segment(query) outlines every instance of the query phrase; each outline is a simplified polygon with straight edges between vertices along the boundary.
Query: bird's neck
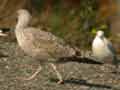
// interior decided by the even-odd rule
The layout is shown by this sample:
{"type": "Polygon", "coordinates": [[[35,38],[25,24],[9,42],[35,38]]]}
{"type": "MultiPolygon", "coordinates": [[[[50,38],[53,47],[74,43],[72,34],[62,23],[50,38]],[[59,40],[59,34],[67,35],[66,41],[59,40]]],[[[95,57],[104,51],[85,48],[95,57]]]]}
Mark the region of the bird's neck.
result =
{"type": "Polygon", "coordinates": [[[24,30],[27,30],[24,28],[27,28],[29,23],[29,18],[25,17],[27,18],[21,17],[19,17],[18,20],[18,22],[15,29],[15,33],[17,37],[18,40],[22,38],[24,35],[24,30]]]}
{"type": "Polygon", "coordinates": [[[16,26],[16,30],[21,29],[23,29],[27,27],[28,25],[28,23],[23,24],[24,22],[23,21],[19,21],[16,26]]]}
{"type": "Polygon", "coordinates": [[[96,36],[96,38],[103,40],[104,38],[104,36],[96,36]]]}
{"type": "Polygon", "coordinates": [[[19,19],[18,17],[18,22],[16,26],[16,30],[23,29],[27,27],[28,27],[29,22],[29,18],[21,17],[19,19]]]}

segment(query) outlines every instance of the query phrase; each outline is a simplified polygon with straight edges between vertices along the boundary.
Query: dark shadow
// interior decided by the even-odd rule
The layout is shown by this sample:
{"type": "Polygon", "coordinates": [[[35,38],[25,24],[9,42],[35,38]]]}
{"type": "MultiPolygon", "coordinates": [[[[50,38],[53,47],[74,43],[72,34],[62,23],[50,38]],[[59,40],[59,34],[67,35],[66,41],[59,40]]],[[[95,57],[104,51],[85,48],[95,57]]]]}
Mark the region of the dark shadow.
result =
{"type": "Polygon", "coordinates": [[[10,57],[9,56],[5,54],[0,52],[0,58],[6,57],[10,57]]]}
{"type": "Polygon", "coordinates": [[[7,55],[0,55],[0,58],[6,57],[10,57],[7,55]]]}
{"type": "MultiPolygon", "coordinates": [[[[72,79],[66,80],[65,80],[63,84],[69,84],[82,85],[91,87],[100,88],[112,89],[114,87],[108,86],[110,85],[97,84],[89,83],[85,80],[81,80],[70,78],[72,79]]],[[[52,82],[57,82],[59,80],[55,79],[51,79],[52,82]]]]}
{"type": "Polygon", "coordinates": [[[116,75],[120,75],[120,72],[118,71],[112,71],[114,72],[110,72],[116,75]]]}
{"type": "Polygon", "coordinates": [[[10,30],[10,28],[0,28],[1,29],[3,33],[9,32],[10,30]]]}
{"type": "Polygon", "coordinates": [[[56,62],[61,63],[74,62],[81,63],[92,64],[96,64],[100,65],[104,63],[100,62],[99,62],[92,59],[87,58],[83,57],[85,58],[75,57],[65,57],[60,59],[56,62]]]}

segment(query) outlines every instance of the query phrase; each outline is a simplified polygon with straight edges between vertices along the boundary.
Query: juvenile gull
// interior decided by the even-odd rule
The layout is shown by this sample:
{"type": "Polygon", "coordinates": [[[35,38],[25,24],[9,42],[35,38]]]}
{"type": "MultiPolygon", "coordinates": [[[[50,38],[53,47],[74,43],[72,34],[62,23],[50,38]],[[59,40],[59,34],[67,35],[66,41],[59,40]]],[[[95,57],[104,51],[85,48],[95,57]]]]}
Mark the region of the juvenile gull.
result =
{"type": "Polygon", "coordinates": [[[118,62],[115,49],[113,47],[111,42],[104,36],[104,32],[102,31],[98,31],[94,40],[93,39],[92,48],[93,54],[97,59],[102,60],[109,60],[111,62],[112,59],[112,64],[114,64],[117,70],[118,66],[118,62]]]}
{"type": "MultiPolygon", "coordinates": [[[[50,64],[56,73],[59,80],[58,83],[62,83],[63,81],[63,79],[61,75],[58,71],[56,66],[55,63],[50,63],[56,61],[60,58],[63,57],[70,57],[75,55],[75,50],[68,45],[66,45],[66,43],[61,39],[57,37],[49,32],[43,31],[39,28],[29,27],[29,24],[32,17],[30,13],[25,9],[21,9],[17,11],[18,15],[18,21],[16,27],[15,32],[17,39],[19,45],[24,52],[30,56],[31,56],[35,59],[38,59],[42,62],[40,63],[45,63],[50,64]]],[[[30,80],[34,78],[41,70],[41,65],[43,64],[41,64],[33,75],[27,78],[26,79],[26,80],[30,80]]]]}

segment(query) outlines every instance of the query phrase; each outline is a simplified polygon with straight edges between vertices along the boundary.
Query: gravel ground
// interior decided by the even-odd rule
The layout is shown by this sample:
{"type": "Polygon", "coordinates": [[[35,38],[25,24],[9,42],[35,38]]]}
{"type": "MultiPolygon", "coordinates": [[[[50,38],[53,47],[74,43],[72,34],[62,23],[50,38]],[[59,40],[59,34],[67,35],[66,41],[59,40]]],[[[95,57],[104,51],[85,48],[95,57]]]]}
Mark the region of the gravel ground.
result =
{"type": "Polygon", "coordinates": [[[69,60],[68,62],[59,64],[59,70],[63,76],[65,81],[65,83],[60,85],[56,84],[57,78],[55,74],[48,64],[46,64],[43,68],[41,72],[41,73],[38,74],[35,79],[28,81],[24,81],[19,78],[21,78],[30,76],[31,74],[35,72],[36,69],[39,65],[39,61],[35,60],[32,58],[24,54],[15,42],[6,41],[3,39],[1,39],[0,42],[0,90],[120,90],[120,75],[112,73],[113,69],[114,71],[114,66],[109,64],[98,64],[93,62],[95,61],[91,60],[83,59],[72,60],[68,59],[69,60]]]}

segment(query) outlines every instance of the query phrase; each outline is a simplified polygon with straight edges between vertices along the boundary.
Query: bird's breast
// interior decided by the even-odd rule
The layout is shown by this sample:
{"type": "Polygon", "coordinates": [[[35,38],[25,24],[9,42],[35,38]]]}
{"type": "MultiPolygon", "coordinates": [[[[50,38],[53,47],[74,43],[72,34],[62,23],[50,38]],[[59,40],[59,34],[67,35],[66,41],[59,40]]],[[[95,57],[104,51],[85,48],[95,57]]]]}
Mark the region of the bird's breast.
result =
{"type": "Polygon", "coordinates": [[[93,42],[92,48],[94,56],[98,57],[96,58],[101,58],[102,59],[110,56],[111,54],[111,53],[107,51],[109,51],[106,44],[105,45],[104,41],[98,38],[96,38],[93,42]]]}

